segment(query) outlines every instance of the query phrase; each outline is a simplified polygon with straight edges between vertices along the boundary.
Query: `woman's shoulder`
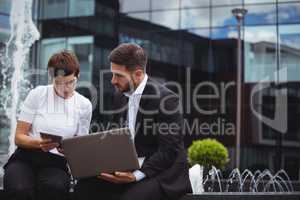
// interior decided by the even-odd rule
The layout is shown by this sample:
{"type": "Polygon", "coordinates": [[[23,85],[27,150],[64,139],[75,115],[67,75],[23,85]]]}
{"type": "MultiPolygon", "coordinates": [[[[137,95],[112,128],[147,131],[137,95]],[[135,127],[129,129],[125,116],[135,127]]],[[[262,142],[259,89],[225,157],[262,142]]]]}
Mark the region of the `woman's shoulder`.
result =
{"type": "Polygon", "coordinates": [[[32,95],[38,96],[40,97],[46,95],[48,91],[51,87],[51,85],[39,85],[35,87],[36,88],[31,89],[29,93],[32,95]]]}
{"type": "Polygon", "coordinates": [[[75,92],[76,98],[77,98],[77,102],[78,102],[81,108],[86,109],[91,109],[92,105],[90,100],[81,94],[77,92],[75,92]]]}

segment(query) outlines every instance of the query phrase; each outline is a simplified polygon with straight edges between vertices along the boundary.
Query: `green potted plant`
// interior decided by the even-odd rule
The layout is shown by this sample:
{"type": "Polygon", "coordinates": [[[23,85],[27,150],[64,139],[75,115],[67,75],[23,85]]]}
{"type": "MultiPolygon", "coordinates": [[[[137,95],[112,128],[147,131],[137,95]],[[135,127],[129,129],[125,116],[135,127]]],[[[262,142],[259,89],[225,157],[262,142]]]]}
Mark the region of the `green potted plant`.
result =
{"type": "Polygon", "coordinates": [[[188,156],[189,162],[191,166],[198,164],[204,167],[205,170],[209,169],[213,166],[214,166],[219,169],[224,170],[224,169],[226,165],[229,161],[227,148],[221,143],[214,139],[207,138],[209,139],[198,140],[193,142],[192,144],[188,149],[188,156]]]}

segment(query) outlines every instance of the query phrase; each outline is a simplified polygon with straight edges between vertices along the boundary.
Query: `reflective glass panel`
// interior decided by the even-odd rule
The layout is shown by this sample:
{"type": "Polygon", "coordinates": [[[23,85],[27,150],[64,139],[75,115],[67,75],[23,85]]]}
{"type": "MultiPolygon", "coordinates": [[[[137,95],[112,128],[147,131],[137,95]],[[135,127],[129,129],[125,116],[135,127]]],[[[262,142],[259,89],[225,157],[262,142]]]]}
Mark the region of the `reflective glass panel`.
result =
{"type": "Polygon", "coordinates": [[[181,10],[181,28],[192,28],[205,27],[209,27],[210,23],[209,9],[208,8],[205,8],[201,9],[187,9],[181,10]]]}
{"type": "Polygon", "coordinates": [[[41,12],[42,10],[41,16],[43,19],[58,18],[67,17],[68,4],[68,0],[45,0],[41,2],[42,6],[41,12]]]}
{"type": "Polygon", "coordinates": [[[259,24],[263,25],[272,24],[276,24],[276,4],[271,4],[269,5],[249,5],[245,7],[248,11],[245,17],[245,24],[248,25],[259,25],[259,24]]]}
{"type": "Polygon", "coordinates": [[[150,19],[150,13],[148,12],[144,12],[140,13],[129,13],[128,16],[132,18],[139,19],[145,21],[149,21],[150,19]]]}
{"type": "Polygon", "coordinates": [[[152,18],[151,18],[153,23],[157,24],[173,29],[178,29],[179,27],[179,11],[158,11],[150,13],[152,14],[152,18]]]}
{"type": "Polygon", "coordinates": [[[282,82],[283,81],[300,81],[300,75],[299,77],[300,71],[300,25],[282,25],[279,27],[280,47],[280,66],[281,70],[287,68],[287,72],[285,77],[284,74],[280,77],[282,82]]]}
{"type": "Polygon", "coordinates": [[[157,9],[178,9],[179,7],[179,0],[152,0],[152,9],[156,10],[157,9]]]}
{"type": "Polygon", "coordinates": [[[212,1],[212,5],[222,5],[226,6],[229,5],[242,4],[243,0],[210,0],[212,1]]]}
{"type": "Polygon", "coordinates": [[[95,6],[95,0],[69,0],[69,16],[89,16],[94,14],[95,6]]]}
{"type": "Polygon", "coordinates": [[[215,27],[219,27],[231,25],[235,25],[237,24],[237,20],[235,18],[232,13],[232,10],[236,7],[215,7],[213,8],[212,9],[212,26],[215,27]]]}
{"type": "Polygon", "coordinates": [[[78,58],[78,60],[80,64],[80,81],[84,81],[91,82],[92,80],[92,74],[93,54],[93,37],[89,36],[83,36],[81,37],[73,37],[68,39],[68,49],[69,49],[73,50],[78,58]]]}
{"type": "Polygon", "coordinates": [[[278,11],[279,9],[278,17],[279,23],[300,23],[300,3],[287,3],[283,4],[278,4],[278,11]]]}
{"type": "Polygon", "coordinates": [[[195,7],[208,7],[210,4],[210,0],[181,0],[181,6],[182,8],[195,7]]]}
{"type": "Polygon", "coordinates": [[[244,72],[245,82],[272,81],[277,81],[277,58],[276,60],[277,43],[276,26],[258,26],[256,27],[245,27],[244,40],[244,63],[245,67],[244,72]]]}
{"type": "Polygon", "coordinates": [[[245,5],[246,4],[250,4],[255,3],[255,4],[264,3],[274,3],[277,1],[275,0],[244,0],[245,5]]]}
{"type": "Polygon", "coordinates": [[[150,0],[120,0],[120,11],[125,13],[129,12],[138,11],[148,11],[150,8],[150,0]]]}

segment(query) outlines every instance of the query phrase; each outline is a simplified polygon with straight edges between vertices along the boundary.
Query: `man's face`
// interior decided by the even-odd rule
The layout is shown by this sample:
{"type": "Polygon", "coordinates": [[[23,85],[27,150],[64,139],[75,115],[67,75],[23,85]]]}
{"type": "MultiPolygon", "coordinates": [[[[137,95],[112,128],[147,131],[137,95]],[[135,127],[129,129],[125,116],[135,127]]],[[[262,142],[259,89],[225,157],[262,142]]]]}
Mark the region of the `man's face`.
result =
{"type": "Polygon", "coordinates": [[[134,89],[134,87],[132,78],[132,72],[129,71],[124,65],[120,65],[113,63],[111,63],[111,67],[112,77],[111,82],[120,92],[124,92],[133,91],[134,89]]]}

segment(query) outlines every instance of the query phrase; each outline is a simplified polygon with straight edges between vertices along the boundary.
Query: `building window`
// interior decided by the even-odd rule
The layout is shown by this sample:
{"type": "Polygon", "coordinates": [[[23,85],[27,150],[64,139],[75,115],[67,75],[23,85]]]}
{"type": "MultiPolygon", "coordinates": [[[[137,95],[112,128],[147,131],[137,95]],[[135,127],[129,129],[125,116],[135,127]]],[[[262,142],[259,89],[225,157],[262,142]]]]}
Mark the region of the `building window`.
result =
{"type": "Polygon", "coordinates": [[[279,23],[284,23],[289,24],[296,23],[300,23],[300,3],[286,3],[282,4],[278,4],[278,11],[279,9],[278,15],[278,19],[279,23]]]}
{"type": "Polygon", "coordinates": [[[276,24],[276,4],[269,4],[265,5],[249,5],[244,7],[249,11],[245,17],[245,25],[263,25],[272,24],[272,25],[276,24]]]}
{"type": "Polygon", "coordinates": [[[93,37],[91,36],[82,36],[78,37],[58,38],[45,39],[41,41],[41,53],[40,62],[42,69],[46,69],[48,60],[49,60],[50,56],[59,51],[63,49],[66,49],[73,50],[78,58],[80,65],[80,81],[86,81],[91,82],[92,80],[92,76],[93,54],[93,37]]]}
{"type": "Polygon", "coordinates": [[[41,18],[44,19],[63,18],[68,17],[87,16],[94,15],[95,5],[95,0],[45,0],[41,2],[41,18]]]}
{"type": "Polygon", "coordinates": [[[124,0],[120,0],[120,12],[124,13],[129,12],[142,11],[146,11],[150,10],[150,0],[136,0],[132,1],[124,0]]]}
{"type": "Polygon", "coordinates": [[[69,0],[69,16],[73,17],[78,16],[89,16],[94,14],[95,4],[95,0],[69,0]]]}
{"type": "Polygon", "coordinates": [[[300,25],[280,25],[279,28],[280,56],[279,61],[280,59],[280,67],[281,69],[286,68],[287,70],[287,77],[279,77],[282,79],[279,81],[300,81],[300,76],[299,78],[300,70],[300,25]]]}
{"type": "Polygon", "coordinates": [[[210,9],[206,8],[201,8],[203,9],[185,9],[181,10],[181,27],[182,29],[191,28],[200,28],[205,27],[205,28],[209,27],[210,23],[210,9]],[[198,20],[195,20],[196,19],[198,20]]]}
{"type": "Polygon", "coordinates": [[[244,37],[244,58],[245,72],[244,77],[245,75],[245,82],[256,82],[264,80],[265,81],[277,81],[277,75],[278,69],[276,55],[277,47],[277,43],[276,26],[257,26],[253,27],[245,27],[244,32],[245,30],[244,37]]]}
{"type": "Polygon", "coordinates": [[[8,41],[10,33],[10,25],[9,20],[10,14],[11,4],[10,0],[3,0],[1,1],[0,2],[0,43],[3,42],[3,43],[7,41],[8,41]]]}
{"type": "Polygon", "coordinates": [[[170,11],[156,11],[151,13],[152,24],[153,23],[158,24],[171,29],[178,29],[179,27],[179,11],[177,10],[172,10],[170,11]]]}

